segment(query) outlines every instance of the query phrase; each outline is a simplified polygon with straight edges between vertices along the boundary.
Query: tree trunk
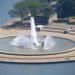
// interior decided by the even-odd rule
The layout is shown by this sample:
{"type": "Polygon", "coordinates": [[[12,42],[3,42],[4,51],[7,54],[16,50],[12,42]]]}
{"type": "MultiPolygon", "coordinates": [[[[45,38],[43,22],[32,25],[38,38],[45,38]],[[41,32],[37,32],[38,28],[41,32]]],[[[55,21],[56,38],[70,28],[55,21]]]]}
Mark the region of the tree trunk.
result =
{"type": "Polygon", "coordinates": [[[21,24],[23,24],[23,17],[21,15],[21,24]]]}
{"type": "Polygon", "coordinates": [[[21,24],[23,24],[23,14],[21,9],[19,7],[20,16],[21,20],[21,24]]]}
{"type": "Polygon", "coordinates": [[[68,16],[68,21],[69,23],[70,19],[68,16]]]}

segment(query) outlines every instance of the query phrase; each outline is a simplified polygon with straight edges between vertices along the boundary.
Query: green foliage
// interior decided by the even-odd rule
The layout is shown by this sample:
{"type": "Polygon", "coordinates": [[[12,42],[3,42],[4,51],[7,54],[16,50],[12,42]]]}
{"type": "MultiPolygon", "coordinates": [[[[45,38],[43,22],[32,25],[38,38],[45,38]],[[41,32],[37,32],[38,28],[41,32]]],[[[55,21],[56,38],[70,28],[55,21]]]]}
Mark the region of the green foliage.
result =
{"type": "Polygon", "coordinates": [[[57,13],[59,18],[66,18],[71,16],[75,16],[75,0],[59,0],[57,6],[57,13]]]}
{"type": "Polygon", "coordinates": [[[20,2],[19,2],[14,5],[13,9],[9,10],[8,14],[9,13],[12,17],[16,16],[14,17],[18,16],[23,18],[24,17],[28,15],[28,13],[31,13],[33,17],[34,16],[38,16],[36,15],[45,16],[51,16],[49,15],[53,14],[54,11],[53,11],[52,7],[51,7],[49,2],[50,0],[45,1],[47,0],[24,0],[20,2]]]}

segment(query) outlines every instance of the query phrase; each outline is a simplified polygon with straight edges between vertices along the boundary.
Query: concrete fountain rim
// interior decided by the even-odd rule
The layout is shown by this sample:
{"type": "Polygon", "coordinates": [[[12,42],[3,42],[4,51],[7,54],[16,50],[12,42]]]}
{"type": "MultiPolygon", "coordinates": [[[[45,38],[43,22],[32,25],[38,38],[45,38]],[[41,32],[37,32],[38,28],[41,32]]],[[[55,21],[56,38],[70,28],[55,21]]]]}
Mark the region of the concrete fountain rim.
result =
{"type": "MultiPolygon", "coordinates": [[[[70,56],[68,59],[68,57],[67,58],[62,55],[64,54],[65,55],[69,56],[69,55],[70,52],[75,51],[75,47],[74,47],[70,49],[69,49],[64,52],[58,53],[49,54],[35,55],[25,55],[21,54],[23,55],[16,54],[6,53],[0,52],[0,61],[5,62],[19,63],[42,63],[55,62],[66,61],[70,61],[70,58],[69,60],[70,56]],[[67,55],[67,54],[68,54],[68,55],[67,55]]],[[[58,37],[68,39],[74,41],[75,41],[75,39],[70,37],[68,37],[64,35],[64,36],[53,35],[51,36],[58,37]]],[[[10,36],[4,36],[0,37],[0,39],[3,38],[14,36],[12,35],[10,36]]],[[[74,56],[70,55],[72,58],[74,56]]],[[[75,58],[73,59],[74,61],[75,59],[75,58]]],[[[16,35],[15,34],[15,36],[16,36],[16,35]]]]}

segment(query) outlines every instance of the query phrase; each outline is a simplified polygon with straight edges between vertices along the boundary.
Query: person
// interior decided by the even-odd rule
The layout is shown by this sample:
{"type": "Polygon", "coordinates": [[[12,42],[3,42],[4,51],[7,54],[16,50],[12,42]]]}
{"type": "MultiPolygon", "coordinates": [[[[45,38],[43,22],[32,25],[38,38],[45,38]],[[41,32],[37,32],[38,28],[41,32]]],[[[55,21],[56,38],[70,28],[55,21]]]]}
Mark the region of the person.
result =
{"type": "Polygon", "coordinates": [[[64,31],[64,34],[67,34],[72,31],[72,27],[64,31]]]}
{"type": "Polygon", "coordinates": [[[73,30],[72,29],[72,27],[67,30],[69,31],[73,30]]]}

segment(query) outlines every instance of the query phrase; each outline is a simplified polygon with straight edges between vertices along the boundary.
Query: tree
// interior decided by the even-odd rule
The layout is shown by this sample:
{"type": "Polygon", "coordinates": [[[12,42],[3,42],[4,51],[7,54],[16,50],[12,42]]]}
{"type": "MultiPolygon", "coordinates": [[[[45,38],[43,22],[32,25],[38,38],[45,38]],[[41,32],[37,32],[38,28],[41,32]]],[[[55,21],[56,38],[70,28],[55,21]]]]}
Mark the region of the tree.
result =
{"type": "Polygon", "coordinates": [[[70,16],[75,16],[75,0],[62,0],[64,1],[60,0],[59,0],[57,4],[57,8],[56,9],[58,18],[68,18],[68,21],[70,16]]]}
{"type": "Polygon", "coordinates": [[[30,12],[32,15],[32,16],[36,16],[40,15],[41,16],[45,16],[49,17],[52,13],[53,14],[54,11],[52,9],[49,3],[50,0],[45,1],[47,0],[24,0],[20,2],[19,2],[14,5],[13,9],[9,10],[9,12],[8,12],[11,17],[17,17],[17,16],[21,18],[21,24],[23,20],[30,12]]]}

